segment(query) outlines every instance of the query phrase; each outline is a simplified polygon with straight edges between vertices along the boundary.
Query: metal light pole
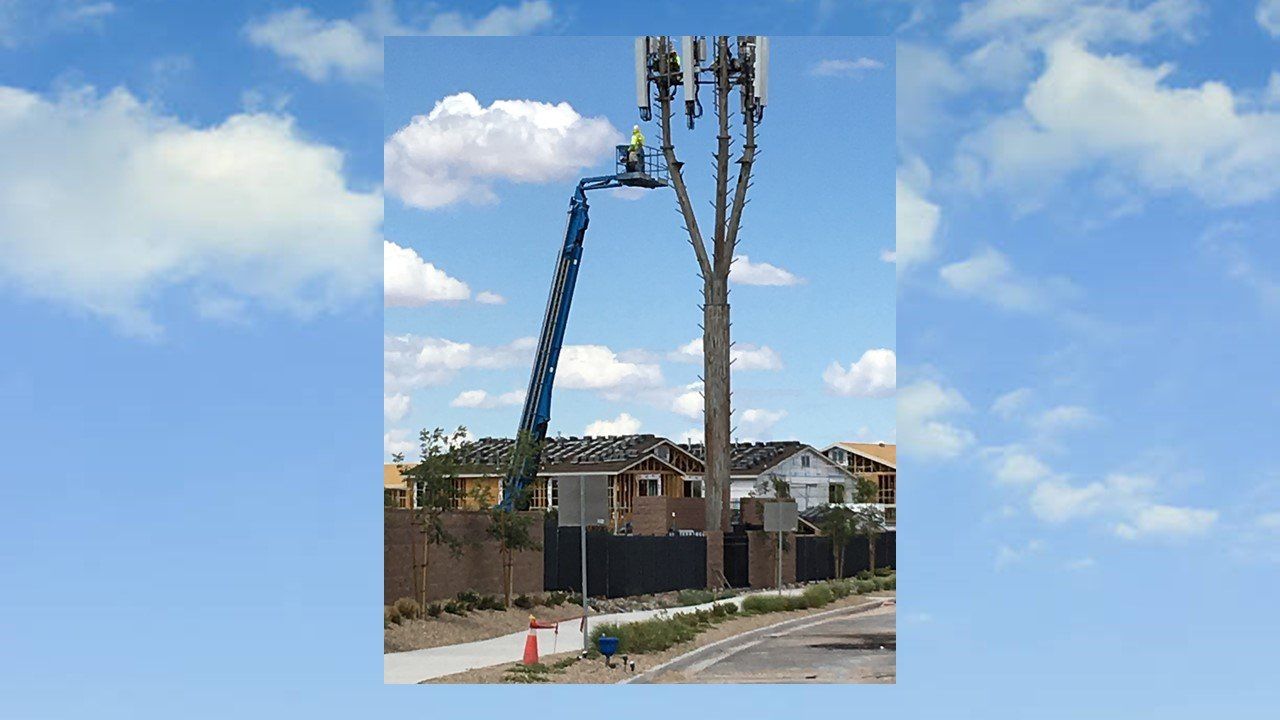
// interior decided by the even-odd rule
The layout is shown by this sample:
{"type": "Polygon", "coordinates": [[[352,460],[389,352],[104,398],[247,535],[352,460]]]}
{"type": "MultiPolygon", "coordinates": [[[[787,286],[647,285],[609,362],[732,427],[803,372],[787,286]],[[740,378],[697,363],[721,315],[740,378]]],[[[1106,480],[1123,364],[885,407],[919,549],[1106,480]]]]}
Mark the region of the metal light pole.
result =
{"type": "Polygon", "coordinates": [[[587,571],[587,550],[586,515],[585,479],[579,483],[579,491],[580,509],[579,514],[580,524],[580,555],[582,600],[583,618],[582,625],[583,641],[582,646],[584,654],[589,651],[588,638],[588,632],[587,571]]]}

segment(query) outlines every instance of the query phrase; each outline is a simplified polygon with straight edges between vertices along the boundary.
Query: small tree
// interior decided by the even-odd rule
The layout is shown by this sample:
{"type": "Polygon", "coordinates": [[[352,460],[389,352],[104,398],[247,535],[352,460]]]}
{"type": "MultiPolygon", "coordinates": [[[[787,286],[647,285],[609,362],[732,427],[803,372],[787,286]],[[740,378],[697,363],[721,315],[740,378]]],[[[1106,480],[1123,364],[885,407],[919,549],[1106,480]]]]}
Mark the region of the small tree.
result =
{"type": "Polygon", "coordinates": [[[882,510],[875,504],[879,497],[879,488],[877,482],[863,475],[857,475],[854,481],[855,501],[860,505],[853,513],[852,520],[856,535],[867,537],[870,568],[874,572],[876,565],[876,543],[878,538],[887,528],[882,510]]]}
{"type": "MultiPolygon", "coordinates": [[[[454,558],[461,555],[462,541],[444,527],[443,514],[456,508],[464,495],[459,483],[459,474],[470,443],[466,429],[460,426],[452,433],[447,433],[441,428],[420,431],[420,457],[418,463],[402,471],[408,485],[414,522],[421,535],[421,559],[417,542],[411,544],[413,555],[413,575],[415,598],[421,605],[427,605],[428,577],[432,546],[446,546],[454,558]]],[[[403,462],[403,455],[396,455],[397,462],[403,462]]]]}
{"type": "Polygon", "coordinates": [[[870,569],[873,573],[876,568],[876,545],[878,537],[885,531],[886,527],[883,512],[876,505],[864,505],[854,511],[854,521],[857,534],[867,538],[870,569]]]}
{"type": "Polygon", "coordinates": [[[879,492],[878,484],[873,480],[863,475],[857,475],[854,479],[854,502],[862,504],[867,504],[874,503],[878,500],[879,492]]]}
{"type": "Polygon", "coordinates": [[[759,479],[755,484],[750,496],[759,497],[771,497],[781,500],[790,499],[790,485],[784,478],[772,473],[759,479]]]}
{"type": "Polygon", "coordinates": [[[513,489],[510,506],[506,503],[492,504],[485,493],[483,505],[488,516],[489,524],[486,530],[487,535],[497,541],[502,565],[502,576],[504,600],[505,607],[510,607],[512,602],[515,555],[520,552],[542,549],[542,544],[535,539],[531,531],[535,518],[533,514],[520,512],[515,508],[528,507],[528,488],[513,489]]]}
{"type": "Polygon", "coordinates": [[[854,513],[848,508],[841,505],[826,505],[822,509],[818,526],[823,533],[831,539],[836,579],[842,579],[843,573],[845,551],[848,541],[857,534],[854,513]]]}

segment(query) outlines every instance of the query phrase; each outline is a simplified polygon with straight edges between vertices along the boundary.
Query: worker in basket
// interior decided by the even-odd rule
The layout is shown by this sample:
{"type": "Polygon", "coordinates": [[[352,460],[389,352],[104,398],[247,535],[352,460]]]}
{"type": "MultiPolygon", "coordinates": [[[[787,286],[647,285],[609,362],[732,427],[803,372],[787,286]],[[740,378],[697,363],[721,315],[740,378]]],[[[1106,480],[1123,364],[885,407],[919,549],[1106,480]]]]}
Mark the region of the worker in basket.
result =
{"type": "Polygon", "coordinates": [[[627,168],[628,172],[643,172],[644,144],[644,137],[639,125],[635,125],[632,132],[627,159],[627,168]]]}

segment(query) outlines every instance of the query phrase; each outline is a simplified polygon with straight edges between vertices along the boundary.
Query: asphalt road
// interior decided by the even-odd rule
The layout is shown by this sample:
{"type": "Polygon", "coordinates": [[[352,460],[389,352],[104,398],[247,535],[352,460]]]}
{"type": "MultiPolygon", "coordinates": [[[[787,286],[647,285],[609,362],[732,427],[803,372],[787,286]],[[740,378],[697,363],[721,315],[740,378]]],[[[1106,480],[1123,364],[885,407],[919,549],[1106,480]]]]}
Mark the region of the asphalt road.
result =
{"type": "Polygon", "coordinates": [[[807,619],[797,620],[776,628],[743,635],[726,644],[695,653],[674,662],[651,678],[649,682],[678,683],[894,683],[896,674],[896,607],[890,606],[855,614],[844,613],[815,620],[807,619]]]}

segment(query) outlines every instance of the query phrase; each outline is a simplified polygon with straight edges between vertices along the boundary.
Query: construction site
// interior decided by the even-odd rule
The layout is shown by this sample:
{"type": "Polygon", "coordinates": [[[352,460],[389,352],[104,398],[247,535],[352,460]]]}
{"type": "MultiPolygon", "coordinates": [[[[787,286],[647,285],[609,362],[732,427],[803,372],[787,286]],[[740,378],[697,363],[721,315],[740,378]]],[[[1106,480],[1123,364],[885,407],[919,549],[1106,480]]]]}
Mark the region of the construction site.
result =
{"type": "Polygon", "coordinates": [[[801,440],[738,440],[732,389],[735,355],[730,306],[730,279],[761,153],[759,132],[770,106],[770,39],[751,36],[647,36],[634,39],[635,125],[627,143],[614,146],[612,171],[583,177],[572,188],[520,414],[509,435],[494,438],[422,433],[419,453],[397,453],[383,468],[385,520],[384,595],[388,609],[405,606],[405,616],[447,616],[455,607],[488,603],[461,598],[500,596],[503,606],[536,604],[564,593],[577,597],[584,652],[592,649],[588,620],[615,598],[662,604],[664,594],[703,591],[713,598],[769,588],[776,592],[873,574],[896,565],[896,452],[893,443],[849,441],[812,445],[801,440]],[[687,318],[701,328],[698,386],[701,424],[696,441],[653,434],[565,435],[552,419],[557,376],[573,317],[599,309],[572,307],[588,241],[592,198],[606,191],[671,194],[677,213],[672,229],[686,238],[688,262],[700,285],[699,302],[687,318]],[[686,182],[685,149],[674,139],[678,125],[689,139],[704,129],[712,155],[712,182],[705,198],[686,182]]]}

